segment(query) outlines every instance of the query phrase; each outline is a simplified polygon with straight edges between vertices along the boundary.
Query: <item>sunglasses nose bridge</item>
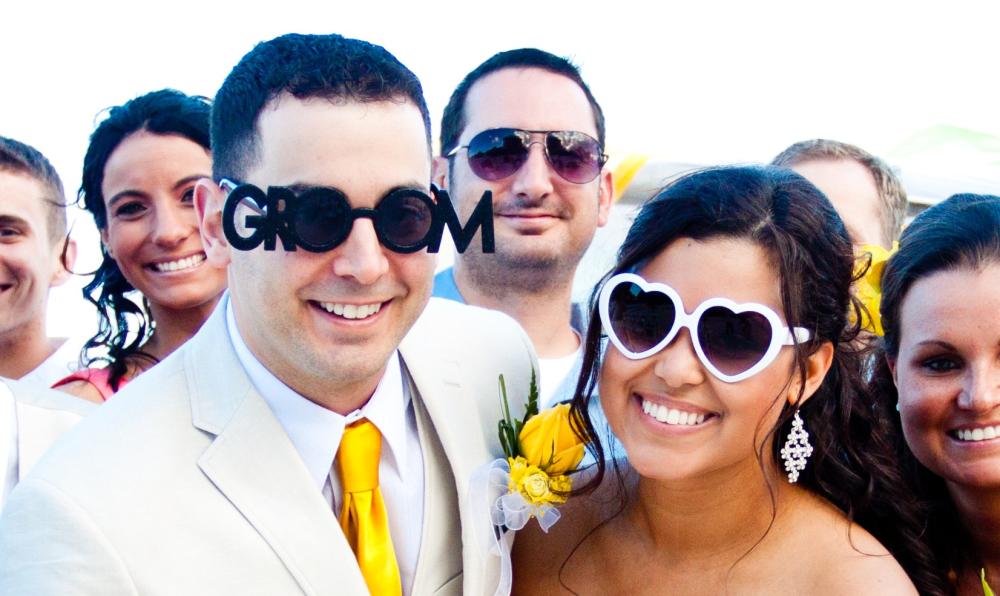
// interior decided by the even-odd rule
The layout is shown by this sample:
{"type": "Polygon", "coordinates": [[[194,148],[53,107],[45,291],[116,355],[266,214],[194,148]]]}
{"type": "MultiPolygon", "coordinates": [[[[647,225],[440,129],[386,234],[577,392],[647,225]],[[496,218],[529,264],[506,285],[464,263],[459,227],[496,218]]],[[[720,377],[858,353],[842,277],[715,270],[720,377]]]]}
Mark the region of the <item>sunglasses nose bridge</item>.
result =
{"type": "Polygon", "coordinates": [[[526,145],[523,161],[515,172],[511,190],[517,195],[533,198],[543,197],[551,193],[553,189],[552,177],[555,173],[543,142],[539,141],[532,141],[526,145]],[[537,156],[533,150],[532,145],[540,145],[537,156]]]}
{"type": "Polygon", "coordinates": [[[674,389],[686,386],[694,386],[702,383],[706,380],[705,370],[695,349],[693,335],[690,329],[684,326],[680,326],[675,331],[669,342],[657,353],[653,356],[654,360],[653,372],[658,377],[670,388],[674,389]]]}

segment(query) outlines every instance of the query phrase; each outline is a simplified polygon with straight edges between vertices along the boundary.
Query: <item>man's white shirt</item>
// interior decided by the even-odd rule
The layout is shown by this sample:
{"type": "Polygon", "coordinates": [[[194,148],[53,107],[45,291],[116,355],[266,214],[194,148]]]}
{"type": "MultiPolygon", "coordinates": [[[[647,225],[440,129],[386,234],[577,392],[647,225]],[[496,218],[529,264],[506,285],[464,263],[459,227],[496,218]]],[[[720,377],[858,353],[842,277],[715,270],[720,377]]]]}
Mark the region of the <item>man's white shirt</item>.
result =
{"type": "Polygon", "coordinates": [[[15,400],[12,393],[5,383],[0,382],[0,511],[8,495],[18,481],[17,449],[18,431],[15,400]]]}
{"type": "Polygon", "coordinates": [[[387,511],[389,528],[399,568],[404,593],[409,594],[414,578],[423,524],[424,480],[424,465],[411,395],[403,379],[398,350],[391,355],[384,374],[371,398],[363,407],[345,416],[331,411],[298,394],[277,378],[250,352],[238,330],[231,303],[227,296],[226,313],[227,328],[238,359],[255,388],[264,399],[289,438],[324,497],[331,506],[331,515],[338,515],[343,500],[340,480],[332,469],[345,426],[365,417],[378,428],[383,437],[379,467],[379,481],[387,511]]]}

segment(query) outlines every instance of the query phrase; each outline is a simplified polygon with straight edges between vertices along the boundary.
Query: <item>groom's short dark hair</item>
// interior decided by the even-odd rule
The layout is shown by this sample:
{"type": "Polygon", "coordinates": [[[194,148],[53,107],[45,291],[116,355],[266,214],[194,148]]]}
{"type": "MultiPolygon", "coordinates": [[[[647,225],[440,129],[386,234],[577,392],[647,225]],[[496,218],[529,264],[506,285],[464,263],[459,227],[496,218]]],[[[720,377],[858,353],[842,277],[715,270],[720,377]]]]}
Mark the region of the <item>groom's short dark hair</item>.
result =
{"type": "Polygon", "coordinates": [[[430,117],[419,79],[389,52],[380,46],[335,34],[319,35],[288,34],[258,44],[233,68],[215,97],[212,111],[211,132],[214,178],[242,179],[259,157],[257,119],[266,105],[285,92],[299,99],[322,98],[334,103],[391,101],[412,102],[421,112],[427,133],[428,150],[430,150],[430,117]]]}

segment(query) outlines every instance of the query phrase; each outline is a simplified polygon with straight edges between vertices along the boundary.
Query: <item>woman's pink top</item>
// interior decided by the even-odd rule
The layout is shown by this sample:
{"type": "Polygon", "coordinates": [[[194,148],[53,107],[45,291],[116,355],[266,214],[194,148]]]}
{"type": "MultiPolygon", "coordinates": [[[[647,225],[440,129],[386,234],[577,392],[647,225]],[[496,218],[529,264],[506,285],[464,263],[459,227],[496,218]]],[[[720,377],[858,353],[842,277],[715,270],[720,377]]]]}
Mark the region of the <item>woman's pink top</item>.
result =
{"type": "MultiPolygon", "coordinates": [[[[74,381],[83,381],[88,383],[94,387],[100,394],[103,400],[106,401],[116,392],[111,388],[109,380],[111,372],[109,368],[90,368],[77,371],[58,381],[51,388],[56,388],[74,381]]],[[[119,383],[119,389],[123,388],[127,383],[126,379],[122,378],[119,383]]]]}

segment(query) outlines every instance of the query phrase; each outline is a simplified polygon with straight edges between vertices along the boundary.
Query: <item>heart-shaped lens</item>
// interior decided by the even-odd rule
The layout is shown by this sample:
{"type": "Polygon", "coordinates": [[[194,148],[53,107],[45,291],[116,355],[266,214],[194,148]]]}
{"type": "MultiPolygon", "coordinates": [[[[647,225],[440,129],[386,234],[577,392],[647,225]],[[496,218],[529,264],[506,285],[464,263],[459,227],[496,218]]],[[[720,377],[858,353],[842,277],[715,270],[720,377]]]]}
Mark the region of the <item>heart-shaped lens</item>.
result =
{"type": "Polygon", "coordinates": [[[735,312],[723,306],[713,306],[702,313],[698,325],[698,338],[706,358],[720,371],[727,375],[737,375],[750,369],[764,357],[770,347],[772,338],[772,327],[767,318],[758,312],[735,312]]]}
{"type": "Polygon", "coordinates": [[[676,310],[674,303],[668,295],[657,291],[646,292],[636,283],[628,281],[619,284],[613,288],[608,302],[611,330],[622,345],[636,354],[644,352],[657,345],[670,332],[676,318],[676,310]]]}

